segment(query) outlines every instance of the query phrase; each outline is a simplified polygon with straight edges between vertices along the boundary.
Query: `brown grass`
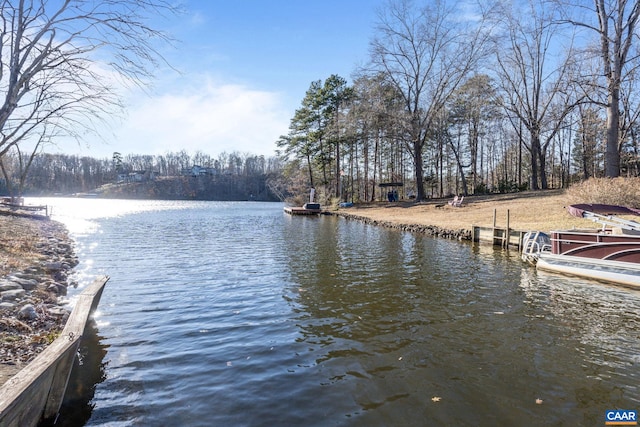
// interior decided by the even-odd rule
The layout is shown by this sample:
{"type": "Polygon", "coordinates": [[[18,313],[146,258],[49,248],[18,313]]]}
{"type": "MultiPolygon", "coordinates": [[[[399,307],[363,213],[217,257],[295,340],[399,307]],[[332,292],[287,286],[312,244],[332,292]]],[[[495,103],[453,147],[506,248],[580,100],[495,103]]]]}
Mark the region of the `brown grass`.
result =
{"type": "Polygon", "coordinates": [[[507,227],[507,215],[509,215],[509,228],[524,231],[534,230],[549,231],[556,229],[595,227],[594,222],[569,216],[565,207],[570,204],[564,190],[550,190],[548,191],[526,192],[510,194],[474,196],[465,197],[462,207],[454,208],[447,204],[448,199],[440,199],[417,203],[411,202],[401,202],[393,203],[383,202],[358,205],[343,210],[349,213],[381,221],[403,224],[432,225],[451,230],[470,230],[474,225],[491,227],[494,222],[494,211],[497,227],[507,227]]]}
{"type": "Polygon", "coordinates": [[[640,208],[640,178],[598,178],[588,180],[573,186],[567,192],[567,198],[570,204],[579,203],[593,203],[619,205],[636,208],[640,208]]]}
{"type": "Polygon", "coordinates": [[[0,277],[15,271],[20,270],[38,263],[43,257],[38,248],[38,244],[46,233],[44,229],[46,225],[42,220],[36,220],[20,217],[2,215],[0,218],[0,277]]]}

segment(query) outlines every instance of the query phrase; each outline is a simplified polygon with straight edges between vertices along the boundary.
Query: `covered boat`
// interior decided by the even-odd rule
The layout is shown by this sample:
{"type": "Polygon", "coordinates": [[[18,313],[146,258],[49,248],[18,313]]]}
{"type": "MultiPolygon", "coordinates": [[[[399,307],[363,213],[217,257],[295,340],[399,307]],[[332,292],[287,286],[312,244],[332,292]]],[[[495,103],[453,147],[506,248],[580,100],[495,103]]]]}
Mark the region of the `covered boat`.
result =
{"type": "Polygon", "coordinates": [[[577,229],[552,231],[550,236],[541,232],[530,232],[524,235],[522,259],[535,264],[540,269],[595,279],[640,289],[640,222],[622,218],[617,215],[631,215],[640,216],[640,210],[619,206],[596,204],[576,204],[568,207],[569,213],[578,217],[590,219],[603,225],[597,229],[577,229]]]}

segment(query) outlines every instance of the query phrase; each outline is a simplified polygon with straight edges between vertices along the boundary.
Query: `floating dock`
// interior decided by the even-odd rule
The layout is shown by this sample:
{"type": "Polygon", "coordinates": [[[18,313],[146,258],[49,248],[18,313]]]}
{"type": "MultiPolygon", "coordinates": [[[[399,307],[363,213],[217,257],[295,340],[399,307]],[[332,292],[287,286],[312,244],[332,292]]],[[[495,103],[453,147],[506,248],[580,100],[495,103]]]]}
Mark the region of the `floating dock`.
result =
{"type": "Polygon", "coordinates": [[[321,209],[310,209],[302,207],[284,207],[284,212],[289,214],[292,215],[317,215],[323,212],[321,209]]]}
{"type": "Polygon", "coordinates": [[[322,210],[319,203],[307,203],[302,207],[285,207],[284,209],[285,213],[292,215],[316,215],[322,213],[322,210]]]}

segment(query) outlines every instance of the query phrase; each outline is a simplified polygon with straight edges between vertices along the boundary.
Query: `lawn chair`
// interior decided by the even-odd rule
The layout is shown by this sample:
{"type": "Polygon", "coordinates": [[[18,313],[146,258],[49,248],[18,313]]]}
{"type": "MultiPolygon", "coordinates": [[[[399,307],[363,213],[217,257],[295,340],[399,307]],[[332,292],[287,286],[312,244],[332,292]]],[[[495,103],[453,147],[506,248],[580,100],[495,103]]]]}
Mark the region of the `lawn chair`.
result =
{"type": "Polygon", "coordinates": [[[464,196],[461,196],[459,199],[458,196],[455,196],[455,197],[452,201],[448,202],[451,206],[456,207],[461,207],[464,199],[464,196]]]}

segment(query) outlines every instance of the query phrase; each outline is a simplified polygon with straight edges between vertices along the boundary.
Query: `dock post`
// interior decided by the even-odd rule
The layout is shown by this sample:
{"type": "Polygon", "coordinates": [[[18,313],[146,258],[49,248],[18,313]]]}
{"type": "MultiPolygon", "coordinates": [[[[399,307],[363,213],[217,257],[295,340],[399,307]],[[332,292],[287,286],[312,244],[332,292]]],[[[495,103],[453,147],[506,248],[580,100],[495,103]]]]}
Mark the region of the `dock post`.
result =
{"type": "Polygon", "coordinates": [[[505,247],[508,249],[510,242],[510,211],[511,210],[507,209],[507,217],[506,234],[506,238],[505,247]]]}

